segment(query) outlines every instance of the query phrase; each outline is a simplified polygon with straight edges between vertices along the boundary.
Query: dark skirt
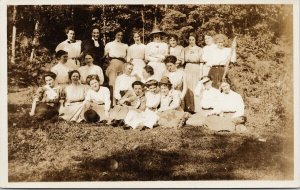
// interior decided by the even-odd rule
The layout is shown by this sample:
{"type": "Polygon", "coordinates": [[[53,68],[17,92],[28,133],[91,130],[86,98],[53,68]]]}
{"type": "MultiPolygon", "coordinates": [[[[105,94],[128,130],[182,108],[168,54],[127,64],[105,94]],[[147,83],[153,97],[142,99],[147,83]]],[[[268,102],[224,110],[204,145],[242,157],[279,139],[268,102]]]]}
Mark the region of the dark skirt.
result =
{"type": "Polygon", "coordinates": [[[59,103],[47,103],[41,102],[37,104],[35,111],[35,117],[39,120],[50,120],[59,115],[59,103]]]}
{"type": "Polygon", "coordinates": [[[225,71],[225,67],[223,66],[219,66],[217,67],[211,67],[210,72],[209,70],[208,77],[209,75],[212,79],[212,85],[213,87],[218,89],[222,81],[222,78],[225,71]]]}

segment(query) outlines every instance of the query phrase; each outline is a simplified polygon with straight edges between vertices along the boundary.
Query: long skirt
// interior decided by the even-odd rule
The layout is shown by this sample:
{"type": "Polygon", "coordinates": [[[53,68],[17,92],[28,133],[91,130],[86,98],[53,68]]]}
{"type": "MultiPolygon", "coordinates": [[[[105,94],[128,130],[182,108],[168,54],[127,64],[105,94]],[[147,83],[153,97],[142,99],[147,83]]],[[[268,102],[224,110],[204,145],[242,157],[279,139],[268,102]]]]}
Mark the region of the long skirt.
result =
{"type": "Polygon", "coordinates": [[[143,78],[143,74],[141,73],[143,73],[143,69],[145,66],[145,62],[143,60],[139,59],[134,59],[132,60],[133,68],[132,75],[136,75],[135,74],[141,79],[143,78]]]}
{"type": "Polygon", "coordinates": [[[75,102],[73,103],[69,103],[64,106],[61,106],[59,112],[59,116],[63,119],[67,121],[71,121],[78,122],[78,123],[84,120],[84,118],[85,104],[82,102],[75,102]]]}
{"type": "Polygon", "coordinates": [[[149,65],[153,68],[154,72],[153,78],[159,82],[161,80],[162,76],[166,69],[166,67],[164,63],[160,62],[149,62],[148,65],[149,65]]]}
{"type": "Polygon", "coordinates": [[[210,71],[209,69],[208,77],[209,75],[212,79],[212,86],[218,89],[219,88],[222,81],[222,78],[225,71],[225,67],[224,66],[220,66],[218,67],[211,67],[210,71]]]}
{"type": "Polygon", "coordinates": [[[162,127],[169,128],[175,128],[182,127],[188,116],[186,112],[182,111],[174,110],[169,110],[162,112],[158,113],[159,118],[158,121],[158,125],[162,127]]]}
{"type": "Polygon", "coordinates": [[[200,65],[198,64],[187,63],[185,69],[186,78],[187,84],[187,92],[185,98],[185,110],[188,111],[195,111],[195,99],[198,103],[199,102],[198,97],[195,98],[194,94],[194,90],[198,81],[199,81],[200,75],[200,65]]]}
{"type": "Polygon", "coordinates": [[[80,66],[80,62],[79,59],[68,59],[66,63],[66,66],[73,70],[78,70],[81,65],[80,66]]]}
{"type": "Polygon", "coordinates": [[[106,70],[106,74],[109,80],[109,88],[111,95],[111,99],[113,104],[111,105],[116,105],[116,101],[113,95],[115,83],[115,81],[118,75],[122,74],[124,66],[124,62],[118,59],[111,59],[108,66],[106,70]]]}
{"type": "Polygon", "coordinates": [[[47,104],[49,103],[39,102],[36,107],[35,112],[35,117],[40,120],[49,120],[59,115],[59,103],[55,104],[53,103],[47,104]]]}
{"type": "Polygon", "coordinates": [[[202,111],[199,111],[196,113],[190,116],[190,117],[186,122],[187,125],[195,126],[197,127],[204,126],[206,118],[206,115],[204,110],[200,110],[202,111]]]}
{"type": "Polygon", "coordinates": [[[113,120],[124,120],[126,117],[129,111],[129,107],[127,106],[116,105],[110,112],[110,119],[113,120]]]}
{"type": "Polygon", "coordinates": [[[134,110],[130,110],[127,115],[124,121],[126,122],[124,123],[130,126],[134,129],[135,129],[140,126],[145,126],[149,128],[153,128],[153,127],[157,122],[159,118],[156,112],[146,109],[145,111],[141,112],[134,110]]]}
{"type": "MultiPolygon", "coordinates": [[[[100,121],[106,120],[106,122],[109,118],[106,117],[104,107],[105,107],[104,105],[100,105],[95,103],[90,103],[89,109],[90,109],[94,110],[99,116],[100,118],[99,122],[100,121]]],[[[88,109],[84,110],[87,111],[87,110],[88,109]]]]}

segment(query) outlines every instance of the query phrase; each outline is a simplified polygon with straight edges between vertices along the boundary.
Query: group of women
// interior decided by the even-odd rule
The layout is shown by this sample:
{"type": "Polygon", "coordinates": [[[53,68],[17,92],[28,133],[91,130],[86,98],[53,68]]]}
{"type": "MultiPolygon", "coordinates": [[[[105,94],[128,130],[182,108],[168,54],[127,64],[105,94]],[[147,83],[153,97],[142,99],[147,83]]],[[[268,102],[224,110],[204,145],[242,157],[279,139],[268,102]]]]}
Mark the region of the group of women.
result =
{"type": "Polygon", "coordinates": [[[69,26],[66,30],[67,39],[59,44],[56,49],[56,57],[58,62],[44,77],[46,85],[38,89],[34,99],[30,114],[45,119],[53,118],[57,114],[62,120],[78,122],[84,121],[91,122],[104,122],[116,126],[121,125],[125,128],[152,128],[158,125],[181,126],[188,117],[187,112],[192,113],[198,112],[202,109],[201,102],[201,96],[195,95],[196,86],[204,77],[209,76],[213,87],[219,88],[226,64],[230,62],[235,62],[235,49],[226,47],[228,38],[223,34],[217,34],[213,31],[207,32],[204,37],[206,45],[202,48],[197,45],[197,35],[190,33],[188,38],[189,44],[186,48],[178,44],[179,40],[175,34],[168,35],[168,44],[163,41],[164,32],[155,27],[149,37],[153,40],[145,46],[141,41],[141,36],[139,32],[133,32],[134,45],[128,46],[122,42],[124,32],[120,28],[114,31],[115,39],[104,46],[99,37],[101,32],[97,27],[92,28],[91,38],[85,41],[75,40],[75,30],[69,26]],[[104,59],[108,60],[108,67],[104,67],[104,59]]]}

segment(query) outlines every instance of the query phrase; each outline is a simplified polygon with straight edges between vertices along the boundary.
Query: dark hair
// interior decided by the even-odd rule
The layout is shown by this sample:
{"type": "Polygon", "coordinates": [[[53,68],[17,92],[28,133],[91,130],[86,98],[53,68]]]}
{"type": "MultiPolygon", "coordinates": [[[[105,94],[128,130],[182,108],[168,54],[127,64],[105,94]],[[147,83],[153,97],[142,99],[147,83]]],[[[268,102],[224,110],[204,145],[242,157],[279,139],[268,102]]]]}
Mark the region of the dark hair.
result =
{"type": "Polygon", "coordinates": [[[204,35],[214,37],[217,33],[213,30],[209,30],[211,31],[207,31],[204,35]]]}
{"type": "Polygon", "coordinates": [[[83,56],[84,59],[87,55],[89,55],[94,59],[95,58],[95,54],[91,52],[85,52],[83,56]]]}
{"type": "Polygon", "coordinates": [[[177,60],[177,58],[175,56],[171,55],[170,55],[166,57],[164,61],[165,64],[170,63],[171,63],[175,64],[177,60]]]}
{"type": "Polygon", "coordinates": [[[169,39],[174,38],[177,42],[179,38],[178,37],[176,34],[170,34],[169,37],[169,39]]]}
{"type": "Polygon", "coordinates": [[[144,83],[140,81],[136,81],[132,83],[132,88],[134,88],[134,86],[139,85],[143,87],[144,85],[144,83]]]}
{"type": "Polygon", "coordinates": [[[71,30],[75,32],[75,30],[73,26],[69,26],[65,28],[65,32],[67,35],[70,30],[71,30]]]}
{"type": "Polygon", "coordinates": [[[91,123],[98,122],[100,119],[100,117],[97,113],[97,112],[91,109],[90,109],[86,111],[85,110],[84,116],[85,120],[89,123],[91,123]]]}
{"type": "Polygon", "coordinates": [[[154,73],[153,67],[149,66],[151,65],[146,65],[144,68],[146,72],[150,74],[151,76],[155,74],[154,73]]]}
{"type": "Polygon", "coordinates": [[[115,37],[117,33],[122,32],[124,35],[124,30],[120,28],[116,28],[113,33],[114,33],[114,35],[115,37]]]}
{"type": "Polygon", "coordinates": [[[92,33],[94,29],[98,29],[100,34],[100,27],[96,25],[93,25],[91,28],[91,33],[92,33]]]}
{"type": "Polygon", "coordinates": [[[191,32],[190,34],[189,32],[188,38],[192,36],[194,37],[196,42],[197,42],[198,38],[197,34],[195,32],[191,32]]]}
{"type": "Polygon", "coordinates": [[[88,75],[86,79],[86,82],[89,86],[90,84],[90,82],[95,79],[96,80],[99,82],[100,82],[99,76],[97,75],[88,75]]]}
{"type": "Polygon", "coordinates": [[[71,79],[71,78],[74,73],[78,73],[79,75],[79,79],[81,76],[78,70],[73,70],[69,72],[68,73],[70,81],[71,79]]]}
{"type": "Polygon", "coordinates": [[[57,76],[56,74],[50,71],[46,72],[44,75],[44,80],[46,77],[50,77],[54,79],[55,80],[57,76]]]}
{"type": "Polygon", "coordinates": [[[55,56],[57,59],[64,55],[68,54],[69,53],[63,50],[60,50],[56,52],[55,56]]]}
{"type": "Polygon", "coordinates": [[[173,89],[172,88],[172,84],[160,83],[159,84],[160,88],[161,86],[165,86],[168,87],[169,90],[173,89]]]}

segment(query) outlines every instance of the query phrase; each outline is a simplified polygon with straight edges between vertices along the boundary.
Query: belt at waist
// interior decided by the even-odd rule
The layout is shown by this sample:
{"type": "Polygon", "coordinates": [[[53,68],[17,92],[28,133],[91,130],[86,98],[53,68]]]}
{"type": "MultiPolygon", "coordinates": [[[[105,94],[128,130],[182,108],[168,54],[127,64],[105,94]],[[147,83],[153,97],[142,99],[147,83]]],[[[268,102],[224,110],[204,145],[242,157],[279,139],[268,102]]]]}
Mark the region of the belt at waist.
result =
{"type": "Polygon", "coordinates": [[[220,67],[224,67],[224,65],[214,65],[210,67],[216,68],[220,67]]]}
{"type": "Polygon", "coordinates": [[[186,64],[200,64],[200,62],[186,62],[186,64]]]}
{"type": "Polygon", "coordinates": [[[110,57],[108,58],[112,60],[113,59],[117,59],[121,61],[126,62],[125,58],[119,57],[110,57]]]}
{"type": "Polygon", "coordinates": [[[79,60],[79,58],[68,58],[74,60],[79,60]]]}
{"type": "Polygon", "coordinates": [[[202,107],[202,110],[213,110],[213,108],[206,108],[202,107]]]}
{"type": "Polygon", "coordinates": [[[70,103],[83,102],[85,100],[81,99],[83,100],[70,101],[70,103]]]}

